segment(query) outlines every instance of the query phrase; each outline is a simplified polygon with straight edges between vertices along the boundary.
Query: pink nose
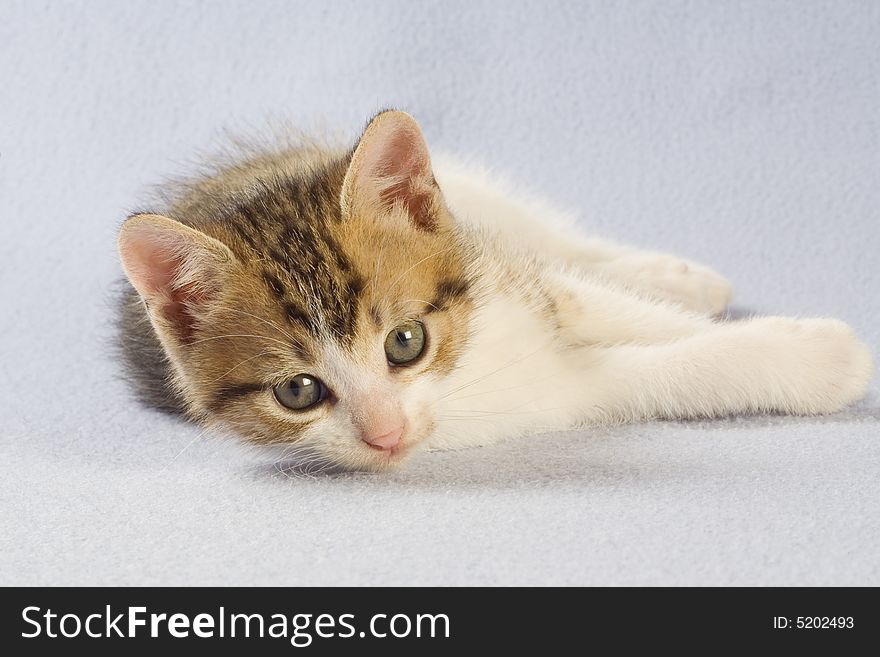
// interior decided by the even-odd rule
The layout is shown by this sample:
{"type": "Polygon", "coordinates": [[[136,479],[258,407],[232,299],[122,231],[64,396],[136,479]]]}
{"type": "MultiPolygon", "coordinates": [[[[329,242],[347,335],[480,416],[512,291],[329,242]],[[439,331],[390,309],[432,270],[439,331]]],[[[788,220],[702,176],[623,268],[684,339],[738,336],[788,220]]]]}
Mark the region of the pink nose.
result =
{"type": "Polygon", "coordinates": [[[387,432],[379,434],[366,434],[362,435],[362,440],[374,448],[384,450],[391,450],[399,444],[404,432],[403,426],[401,425],[387,432]]]}

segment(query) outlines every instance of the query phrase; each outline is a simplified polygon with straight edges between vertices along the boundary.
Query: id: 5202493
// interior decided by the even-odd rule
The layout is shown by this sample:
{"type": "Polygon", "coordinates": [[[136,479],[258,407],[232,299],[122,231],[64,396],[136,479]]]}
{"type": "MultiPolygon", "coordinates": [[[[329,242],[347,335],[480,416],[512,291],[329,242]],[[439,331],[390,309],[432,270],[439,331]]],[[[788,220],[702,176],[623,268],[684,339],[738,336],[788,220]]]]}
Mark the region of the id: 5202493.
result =
{"type": "Polygon", "coordinates": [[[773,618],[773,625],[774,629],[852,629],[854,626],[854,618],[850,616],[829,617],[825,616],[804,616],[793,617],[777,616],[773,618]]]}

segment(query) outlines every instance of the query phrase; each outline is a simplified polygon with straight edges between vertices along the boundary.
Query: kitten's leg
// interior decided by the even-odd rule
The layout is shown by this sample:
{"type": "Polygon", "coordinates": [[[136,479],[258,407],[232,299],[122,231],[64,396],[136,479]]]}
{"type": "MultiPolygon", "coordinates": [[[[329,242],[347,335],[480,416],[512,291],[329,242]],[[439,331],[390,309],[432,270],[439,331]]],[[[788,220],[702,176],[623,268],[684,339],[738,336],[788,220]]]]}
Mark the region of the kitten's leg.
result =
{"type": "Polygon", "coordinates": [[[459,367],[437,405],[438,427],[431,446],[442,448],[482,445],[506,436],[572,428],[579,425],[649,420],[724,416],[739,413],[777,412],[806,415],[834,412],[863,396],[873,369],[870,353],[845,324],[829,319],[759,318],[747,321],[724,323],[624,295],[588,298],[581,307],[601,311],[600,302],[611,301],[604,315],[580,315],[580,326],[563,326],[529,308],[496,299],[487,308],[467,359],[459,367]]]}
{"type": "Polygon", "coordinates": [[[638,249],[595,238],[584,238],[575,228],[568,231],[551,224],[539,238],[535,238],[531,243],[543,258],[559,260],[583,272],[617,282],[662,301],[671,302],[686,310],[709,315],[717,315],[723,312],[733,297],[733,286],[720,274],[707,266],[669,254],[638,249]]]}
{"type": "Polygon", "coordinates": [[[720,274],[707,266],[664,253],[634,250],[615,258],[592,265],[589,270],[613,280],[618,280],[640,291],[644,291],[661,300],[675,303],[688,310],[711,315],[721,314],[733,297],[733,286],[720,274]]]}
{"type": "Polygon", "coordinates": [[[775,317],[757,318],[747,321],[722,323],[585,278],[562,272],[545,275],[546,292],[553,296],[554,321],[562,337],[573,345],[571,359],[583,359],[577,366],[579,374],[569,385],[593,394],[589,408],[599,417],[622,420],[668,417],[712,416],[740,412],[775,411],[802,414],[832,412],[861,397],[873,370],[870,353],[845,323],[830,319],[799,320],[775,317]]]}
{"type": "Polygon", "coordinates": [[[458,219],[464,223],[485,228],[503,237],[507,242],[552,261],[561,261],[570,266],[617,281],[664,301],[671,301],[686,309],[706,314],[717,314],[724,310],[733,295],[732,287],[724,277],[705,266],[669,255],[632,248],[604,240],[584,236],[572,217],[541,202],[523,198],[511,187],[498,183],[481,168],[468,166],[447,158],[435,158],[435,172],[449,204],[458,219]]]}
{"type": "Polygon", "coordinates": [[[646,344],[663,343],[709,331],[718,325],[710,317],[649,298],[620,285],[570,272],[545,272],[543,278],[544,292],[550,300],[547,309],[562,341],[571,345],[610,345],[627,343],[646,344]]]}
{"type": "Polygon", "coordinates": [[[574,234],[565,240],[561,234],[558,240],[545,240],[544,244],[556,245],[551,252],[567,263],[585,272],[618,282],[663,301],[672,302],[687,310],[710,315],[721,314],[733,297],[733,287],[723,276],[706,266],[669,254],[635,249],[599,239],[578,238],[574,234]]]}
{"type": "Polygon", "coordinates": [[[871,354],[845,323],[829,319],[758,318],[749,321],[715,325],[711,329],[688,338],[660,345],[622,345],[585,349],[580,355],[580,387],[588,393],[584,419],[589,422],[642,420],[646,419],[709,417],[748,412],[777,412],[808,415],[834,412],[862,397],[873,372],[871,354]]]}

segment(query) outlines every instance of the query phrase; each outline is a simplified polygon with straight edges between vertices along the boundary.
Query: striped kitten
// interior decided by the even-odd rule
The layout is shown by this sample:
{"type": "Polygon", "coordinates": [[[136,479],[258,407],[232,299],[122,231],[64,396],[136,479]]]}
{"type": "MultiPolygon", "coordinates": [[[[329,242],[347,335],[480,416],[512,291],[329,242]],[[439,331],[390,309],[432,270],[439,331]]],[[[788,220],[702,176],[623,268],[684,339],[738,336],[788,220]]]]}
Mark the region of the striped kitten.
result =
{"type": "Polygon", "coordinates": [[[180,406],[201,423],[231,429],[255,443],[288,445],[292,453],[351,468],[377,470],[397,465],[416,449],[481,446],[502,437],[592,424],[667,418],[713,417],[742,412],[831,413],[862,397],[872,373],[871,355],[845,324],[835,320],[768,317],[730,323],[714,321],[733,294],[729,282],[708,268],[667,255],[636,250],[580,236],[562,216],[496,185],[481,171],[438,158],[432,161],[417,123],[402,111],[385,111],[373,118],[353,150],[335,150],[309,146],[253,157],[192,183],[163,214],[136,214],[123,223],[118,244],[124,270],[137,293],[123,311],[123,338],[129,361],[160,406],[180,406]]]}

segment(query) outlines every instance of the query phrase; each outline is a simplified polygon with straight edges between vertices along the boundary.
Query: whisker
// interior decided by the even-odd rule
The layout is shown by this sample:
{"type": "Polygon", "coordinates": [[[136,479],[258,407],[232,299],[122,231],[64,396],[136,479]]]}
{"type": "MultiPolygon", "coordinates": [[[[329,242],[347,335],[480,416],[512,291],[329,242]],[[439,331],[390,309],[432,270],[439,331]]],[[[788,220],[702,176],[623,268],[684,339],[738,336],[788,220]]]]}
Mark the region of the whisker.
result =
{"type": "MultiPolygon", "coordinates": [[[[483,422],[495,426],[496,422],[492,419],[476,417],[437,417],[437,423],[452,422],[483,422]]],[[[566,429],[567,424],[554,425],[544,424],[539,424],[535,425],[529,425],[526,430],[527,432],[536,431],[561,431],[566,429]]]]}
{"type": "Polygon", "coordinates": [[[548,346],[550,342],[540,346],[534,350],[520,357],[511,360],[502,366],[470,381],[442,395],[439,399],[443,400],[454,394],[484,380],[489,377],[500,372],[533,356],[548,346]]]}
{"type": "Polygon", "coordinates": [[[426,261],[432,258],[455,249],[456,245],[454,245],[435,252],[423,258],[408,268],[394,279],[394,280],[385,291],[382,301],[383,304],[388,296],[395,288],[402,278],[416,267],[426,261]]]}
{"type": "Polygon", "coordinates": [[[424,304],[433,308],[437,311],[442,310],[434,304],[425,300],[412,298],[414,299],[408,299],[401,302],[404,304],[411,302],[418,302],[424,304]]]}
{"type": "Polygon", "coordinates": [[[263,339],[273,341],[283,345],[289,348],[289,344],[281,340],[264,335],[244,334],[224,334],[226,335],[215,336],[204,338],[187,343],[188,346],[219,339],[238,338],[248,338],[263,339]]]}
{"type": "Polygon", "coordinates": [[[156,474],[160,475],[164,473],[187,449],[198,441],[210,431],[210,426],[203,429],[190,441],[156,474]]]}
{"type": "Polygon", "coordinates": [[[384,256],[384,250],[380,250],[379,255],[376,261],[376,264],[374,268],[374,277],[368,283],[364,291],[366,292],[378,278],[380,273],[381,268],[381,264],[384,256]]]}
{"type": "Polygon", "coordinates": [[[557,373],[553,373],[540,379],[536,379],[520,384],[503,388],[499,388],[487,390],[457,397],[448,401],[452,403],[462,400],[493,393],[504,392],[525,387],[530,386],[550,380],[559,375],[557,373]]]}
{"type": "Polygon", "coordinates": [[[298,346],[302,347],[303,346],[299,340],[288,332],[275,322],[255,315],[239,309],[223,306],[223,310],[238,313],[252,318],[264,323],[278,331],[298,346]]]}
{"type": "Polygon", "coordinates": [[[259,353],[243,360],[220,376],[210,382],[212,384],[217,382],[224,378],[230,374],[239,367],[244,364],[269,353],[269,350],[264,350],[259,353]]]}
{"type": "Polygon", "coordinates": [[[467,409],[449,409],[451,413],[459,414],[463,417],[472,417],[516,415],[540,413],[562,410],[566,410],[566,407],[561,406],[557,407],[534,409],[487,410],[475,409],[476,410],[467,409]]]}

